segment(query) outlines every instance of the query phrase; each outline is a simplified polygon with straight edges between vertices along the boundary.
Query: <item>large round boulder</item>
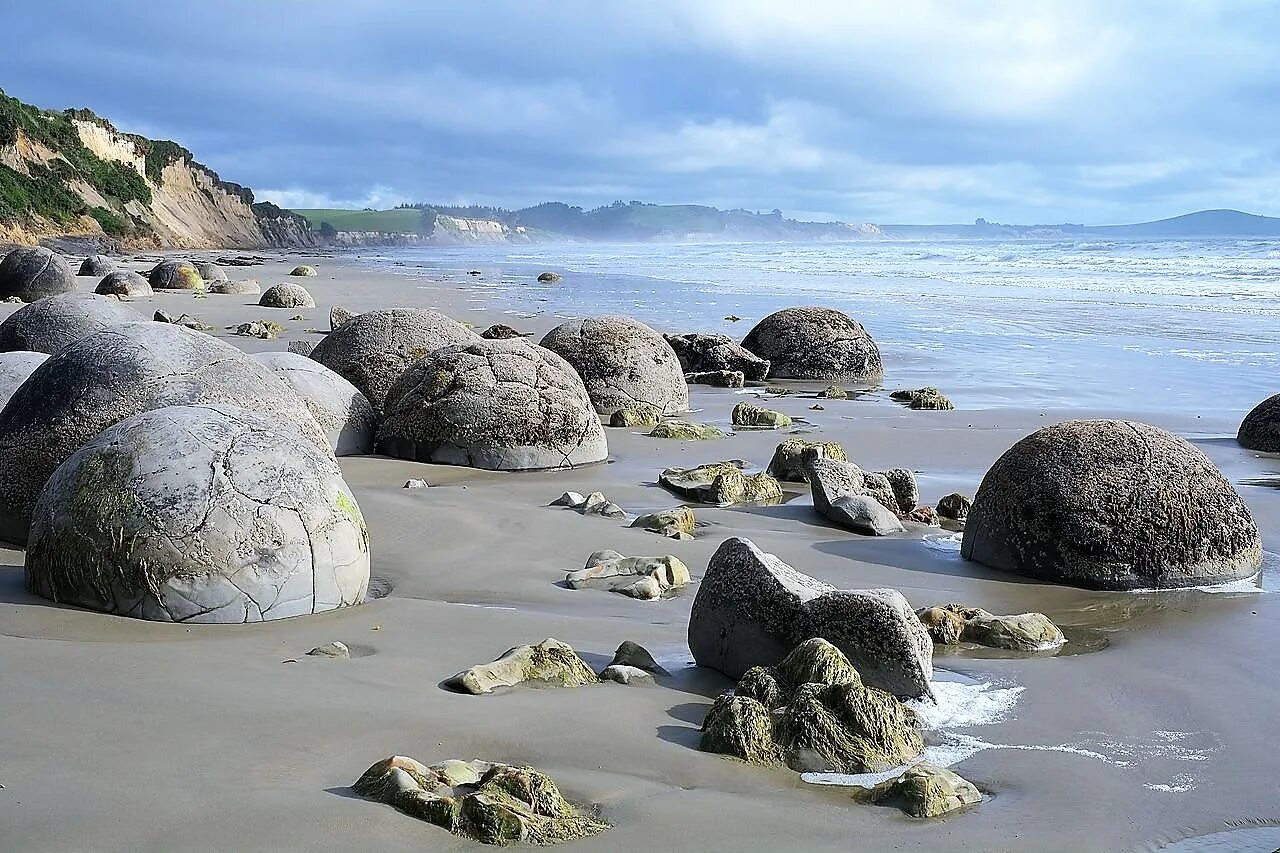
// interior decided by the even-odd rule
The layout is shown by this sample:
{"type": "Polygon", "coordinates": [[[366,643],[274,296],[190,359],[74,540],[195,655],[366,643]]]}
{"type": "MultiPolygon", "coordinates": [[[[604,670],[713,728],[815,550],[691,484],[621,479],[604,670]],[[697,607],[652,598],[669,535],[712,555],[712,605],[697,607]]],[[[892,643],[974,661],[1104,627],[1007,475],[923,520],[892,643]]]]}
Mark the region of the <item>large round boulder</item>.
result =
{"type": "Polygon", "coordinates": [[[89,255],[81,264],[78,274],[82,276],[95,276],[100,277],[105,276],[116,271],[117,267],[114,261],[107,256],[100,254],[89,255]]]}
{"type": "Polygon", "coordinates": [[[141,322],[119,325],[89,335],[63,349],[36,369],[0,412],[0,539],[21,544],[25,542],[36,497],[54,470],[82,445],[111,425],[138,413],[168,406],[204,403],[227,403],[271,416],[282,430],[291,430],[296,443],[310,443],[329,454],[329,443],[297,394],[282,380],[246,354],[216,338],[174,324],[141,322]]]}
{"type": "Polygon", "coordinates": [[[1249,412],[1240,425],[1237,436],[1238,443],[1247,449],[1268,453],[1280,452],[1280,393],[1266,399],[1249,412]]]}
{"type": "Polygon", "coordinates": [[[204,282],[197,269],[191,262],[178,260],[168,260],[160,263],[153,268],[149,276],[149,283],[154,290],[179,290],[204,291],[204,282]]]}
{"type": "Polygon", "coordinates": [[[1044,428],[1014,444],[987,472],[969,510],[962,542],[962,557],[1017,575],[1094,589],[1176,588],[1250,578],[1260,571],[1262,552],[1259,531],[1245,503],[1215,466],[1198,448],[1181,438],[1147,424],[1116,420],[1075,420],[1044,428]]]}
{"type": "Polygon", "coordinates": [[[311,357],[345,378],[358,388],[380,415],[388,391],[408,366],[439,347],[480,340],[474,332],[442,314],[427,309],[404,308],[365,312],[353,318],[333,331],[317,344],[311,357]]]}
{"type": "Polygon", "coordinates": [[[281,428],[273,419],[231,405],[170,406],[135,415],[100,433],[58,467],[43,490],[34,513],[26,559],[26,580],[29,591],[54,601],[150,620],[225,623],[257,622],[325,611],[363,602],[369,581],[368,535],[358,507],[333,457],[281,428]]]}
{"type": "Polygon", "coordinates": [[[118,324],[141,321],[143,317],[117,300],[91,293],[65,293],[40,299],[19,309],[0,324],[0,351],[25,350],[52,354],[88,335],[118,324]]]}
{"type": "Polygon", "coordinates": [[[272,286],[262,294],[259,304],[264,307],[279,308],[311,308],[315,307],[314,299],[308,291],[300,285],[292,283],[283,283],[272,286]]]}
{"type": "Polygon", "coordinates": [[[48,354],[40,352],[16,351],[0,352],[0,410],[5,405],[17,390],[37,368],[47,360],[48,354]]]}
{"type": "Polygon", "coordinates": [[[8,253],[0,263],[0,299],[16,297],[28,303],[44,297],[76,290],[75,274],[65,260],[59,255],[44,247],[19,247],[8,253]]]}
{"type": "Polygon", "coordinates": [[[551,330],[541,341],[541,345],[563,357],[581,376],[594,407],[600,414],[610,414],[625,407],[639,404],[653,409],[662,414],[674,414],[688,411],[688,389],[679,360],[670,344],[652,328],[630,317],[609,315],[568,321],[551,330]]]}
{"type": "Polygon", "coordinates": [[[564,360],[546,349],[515,338],[511,340],[483,340],[438,349],[408,368],[387,394],[384,419],[378,435],[378,450],[398,458],[499,470],[540,469],[572,466],[601,461],[608,456],[603,428],[580,378],[564,360]]]}
{"type": "Polygon", "coordinates": [[[119,271],[110,273],[103,278],[95,288],[96,294],[108,296],[145,296],[153,294],[153,290],[146,278],[134,271],[119,271]]]}
{"type": "Polygon", "coordinates": [[[323,365],[306,356],[290,352],[263,352],[252,356],[292,387],[326,435],[336,456],[372,453],[376,430],[376,421],[371,404],[357,388],[345,379],[323,365]]]}
{"type": "Polygon", "coordinates": [[[838,310],[823,307],[803,306],[783,309],[764,318],[748,334],[741,345],[751,352],[770,361],[769,376],[773,378],[858,381],[877,381],[883,377],[883,366],[877,344],[862,325],[838,310]]]}

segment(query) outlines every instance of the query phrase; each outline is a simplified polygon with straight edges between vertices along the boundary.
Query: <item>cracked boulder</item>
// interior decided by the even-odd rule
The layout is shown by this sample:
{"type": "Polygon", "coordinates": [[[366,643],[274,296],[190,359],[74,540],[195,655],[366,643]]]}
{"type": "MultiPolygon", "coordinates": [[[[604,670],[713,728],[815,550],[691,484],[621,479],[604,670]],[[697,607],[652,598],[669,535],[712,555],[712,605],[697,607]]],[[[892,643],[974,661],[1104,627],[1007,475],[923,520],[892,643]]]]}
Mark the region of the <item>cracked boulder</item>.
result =
{"type": "Polygon", "coordinates": [[[290,352],[263,352],[252,357],[284,380],[298,395],[324,433],[335,456],[372,454],[376,430],[376,421],[371,404],[358,389],[342,377],[310,358],[290,352]]]}
{"type": "Polygon", "coordinates": [[[0,351],[32,351],[52,354],[90,334],[115,325],[144,320],[139,314],[119,301],[95,294],[74,292],[45,297],[20,308],[0,324],[0,351]]]}
{"type": "Polygon", "coordinates": [[[764,318],[748,334],[741,344],[750,352],[770,361],[769,378],[864,382],[878,381],[884,376],[881,356],[875,341],[862,325],[842,312],[831,308],[804,306],[783,309],[764,318]]]}
{"type": "Polygon", "coordinates": [[[364,394],[374,408],[375,413],[381,415],[388,391],[410,365],[442,347],[469,343],[480,338],[461,324],[435,311],[415,307],[365,312],[355,316],[334,330],[316,345],[311,357],[348,380],[364,394]]]}
{"type": "Polygon", "coordinates": [[[369,581],[368,536],[362,516],[334,458],[260,414],[227,405],[189,405],[156,409],[128,418],[100,433],[59,466],[43,489],[33,514],[25,568],[27,590],[54,601],[148,620],[225,623],[255,622],[326,611],[363,602],[369,581]]]}
{"type": "Polygon", "coordinates": [[[86,257],[79,267],[78,275],[102,277],[117,271],[116,261],[105,255],[95,254],[86,257]]]}
{"type": "Polygon", "coordinates": [[[510,649],[493,662],[474,666],[447,679],[444,683],[447,688],[474,695],[487,694],[500,687],[509,687],[528,682],[537,682],[549,686],[578,687],[599,682],[597,676],[569,645],[552,638],[548,638],[537,644],[519,646],[510,649]]]}
{"type": "Polygon", "coordinates": [[[603,582],[612,590],[638,599],[651,600],[660,598],[667,592],[688,585],[691,580],[688,568],[679,558],[669,555],[658,557],[628,557],[613,550],[601,550],[593,553],[587,560],[583,569],[567,573],[565,581],[571,589],[582,589],[603,582]]]}
{"type": "Polygon", "coordinates": [[[315,307],[314,299],[308,291],[299,284],[291,283],[282,283],[270,287],[262,295],[258,304],[263,307],[296,309],[301,308],[311,308],[315,307]]]}
{"type": "Polygon", "coordinates": [[[573,804],[563,797],[553,780],[531,768],[474,760],[449,760],[428,767],[406,756],[392,756],[371,766],[352,787],[356,794],[391,806],[408,815],[441,827],[456,835],[479,843],[503,845],[515,844],[548,845],[596,835],[610,826],[594,816],[590,809],[573,804]]]}
{"type": "Polygon", "coordinates": [[[294,436],[294,443],[309,443],[329,454],[327,440],[299,397],[286,383],[241,351],[217,339],[179,326],[145,321],[116,326],[91,334],[51,356],[16,390],[8,406],[0,411],[0,539],[24,544],[35,501],[48,478],[76,450],[111,425],[139,413],[168,406],[219,402],[261,413],[294,436]]]}
{"type": "MultiPolygon", "coordinates": [[[[571,467],[605,460],[608,452],[604,431],[579,377],[563,359],[548,350],[521,340],[478,340],[436,350],[407,369],[386,395],[385,416],[378,433],[379,451],[403,459],[499,470],[520,470],[571,467]]],[[[333,334],[342,334],[368,315],[361,315],[333,334]]]]}
{"type": "Polygon", "coordinates": [[[0,263],[0,299],[14,298],[27,302],[75,290],[77,286],[74,273],[66,261],[59,255],[44,247],[19,247],[9,252],[0,263]]]}
{"type": "Polygon", "coordinates": [[[742,537],[726,539],[711,559],[692,607],[688,631],[689,646],[697,663],[736,679],[755,666],[776,666],[799,642],[819,636],[839,648],[861,675],[865,683],[901,697],[930,696],[933,642],[901,593],[893,589],[840,590],[800,572],[742,537]]]}
{"type": "Polygon", "coordinates": [[[659,484],[678,495],[697,502],[720,505],[776,502],[782,500],[782,491],[779,482],[767,473],[745,474],[746,463],[742,460],[727,460],[690,468],[670,467],[659,474],[659,484]]]}
{"type": "Polygon", "coordinates": [[[154,267],[148,277],[149,283],[154,290],[172,290],[203,291],[205,287],[203,279],[192,262],[177,260],[165,260],[154,267]]]}
{"type": "Polygon", "coordinates": [[[646,404],[664,415],[685,412],[689,407],[688,389],[679,361],[671,347],[658,333],[645,324],[625,316],[610,315],[569,321],[553,329],[542,339],[541,344],[565,359],[581,376],[595,410],[606,415],[633,404],[646,404]]]}
{"type": "Polygon", "coordinates": [[[686,373],[721,372],[740,372],[746,381],[763,381],[769,373],[770,363],[751,352],[724,334],[689,333],[691,334],[663,335],[680,361],[682,371],[686,373]]]}
{"type": "Polygon", "coordinates": [[[148,296],[153,294],[153,289],[145,277],[135,271],[115,271],[104,276],[95,288],[95,293],[104,296],[129,297],[148,296]]]}
{"type": "Polygon", "coordinates": [[[1120,420],[1074,420],[1041,429],[1015,444],[985,474],[966,519],[961,556],[1016,575],[1093,589],[1176,588],[1220,583],[1253,577],[1261,570],[1262,552],[1260,533],[1246,504],[1210,459],[1190,442],[1151,425],[1120,420]]]}
{"type": "Polygon", "coordinates": [[[0,353],[0,411],[5,406],[17,390],[48,357],[47,353],[28,351],[15,350],[0,353]]]}

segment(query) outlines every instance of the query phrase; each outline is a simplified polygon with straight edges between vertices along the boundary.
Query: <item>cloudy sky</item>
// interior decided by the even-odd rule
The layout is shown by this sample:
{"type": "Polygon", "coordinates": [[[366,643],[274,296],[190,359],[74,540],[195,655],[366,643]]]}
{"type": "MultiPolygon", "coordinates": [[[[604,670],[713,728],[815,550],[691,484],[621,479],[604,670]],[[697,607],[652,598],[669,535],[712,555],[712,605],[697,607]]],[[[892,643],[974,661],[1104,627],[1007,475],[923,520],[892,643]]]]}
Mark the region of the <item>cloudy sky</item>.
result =
{"type": "Polygon", "coordinates": [[[1280,216],[1280,4],[1261,2],[1092,2],[731,0],[504,2],[189,0],[86,2],[0,0],[0,85],[10,94],[46,107],[89,106],[127,130],[180,141],[221,174],[287,206],[389,206],[402,201],[475,202],[514,207],[551,199],[592,206],[617,199],[771,209],[806,218],[881,222],[1126,222],[1219,206],[1280,216]]]}

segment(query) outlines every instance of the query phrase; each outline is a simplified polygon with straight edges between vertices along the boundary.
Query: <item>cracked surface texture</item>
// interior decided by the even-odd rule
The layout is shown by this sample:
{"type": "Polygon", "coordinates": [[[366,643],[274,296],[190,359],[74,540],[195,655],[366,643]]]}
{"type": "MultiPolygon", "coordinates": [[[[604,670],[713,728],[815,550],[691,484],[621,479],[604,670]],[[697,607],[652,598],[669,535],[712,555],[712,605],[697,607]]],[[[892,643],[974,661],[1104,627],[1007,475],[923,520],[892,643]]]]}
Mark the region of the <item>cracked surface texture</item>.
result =
{"type": "Polygon", "coordinates": [[[311,308],[315,307],[314,299],[308,291],[299,284],[291,283],[283,283],[272,286],[262,294],[259,304],[264,307],[281,308],[311,308]]]}
{"type": "Polygon", "coordinates": [[[87,335],[118,324],[143,321],[143,317],[118,300],[90,293],[66,293],[39,299],[19,309],[0,324],[0,351],[25,350],[52,354],[87,335]]]}
{"type": "Polygon", "coordinates": [[[316,345],[311,357],[348,380],[364,394],[374,408],[376,414],[381,415],[388,391],[410,365],[440,347],[480,340],[474,332],[440,313],[428,309],[406,308],[365,312],[352,318],[326,336],[316,345]]]}
{"type": "Polygon", "coordinates": [[[28,303],[47,296],[74,291],[77,285],[72,269],[61,256],[44,247],[19,247],[8,253],[0,263],[0,299],[16,296],[28,303]]]}
{"type": "Polygon", "coordinates": [[[177,325],[146,321],[118,326],[89,335],[49,358],[19,387],[0,414],[0,539],[25,544],[32,510],[42,487],[57,467],[86,442],[111,425],[141,412],[173,405],[200,403],[226,403],[257,411],[299,434],[297,439],[329,452],[326,438],[296,393],[282,380],[240,350],[214,338],[177,325]]]}
{"type": "Polygon", "coordinates": [[[266,417],[231,405],[172,406],[136,415],[101,433],[60,466],[46,485],[34,513],[25,565],[29,591],[53,600],[122,615],[153,620],[232,623],[262,621],[329,610],[363,602],[369,579],[368,537],[362,517],[333,457],[288,433],[266,417]]]}
{"type": "Polygon", "coordinates": [[[764,318],[748,334],[742,344],[747,350],[771,362],[770,378],[862,381],[877,381],[883,377],[883,366],[877,345],[863,326],[838,310],[811,306],[785,308],[764,318]]]}
{"type": "Polygon", "coordinates": [[[689,407],[688,387],[676,353],[663,337],[647,325],[626,316],[609,315],[568,321],[553,329],[542,339],[541,344],[565,359],[581,377],[596,412],[608,415],[619,409],[638,403],[650,405],[664,415],[686,412],[689,407]]]}
{"type": "MultiPolygon", "coordinates": [[[[558,468],[603,461],[608,453],[604,431],[577,373],[558,355],[522,340],[477,340],[470,344],[440,348],[407,369],[387,395],[384,419],[378,434],[378,450],[403,459],[502,470],[558,468]]],[[[342,327],[343,332],[359,321],[359,317],[342,327]]]]}
{"type": "Polygon", "coordinates": [[[264,352],[252,357],[272,371],[292,387],[325,434],[336,456],[372,453],[376,429],[376,421],[371,404],[354,385],[321,364],[303,355],[290,352],[264,352]]]}
{"type": "Polygon", "coordinates": [[[1261,568],[1262,550],[1259,532],[1247,505],[1206,455],[1186,440],[1151,425],[1124,420],[1074,420],[1037,430],[1002,455],[985,475],[967,515],[961,556],[1013,574],[1094,589],[1128,589],[1196,586],[1253,577],[1261,568]]]}

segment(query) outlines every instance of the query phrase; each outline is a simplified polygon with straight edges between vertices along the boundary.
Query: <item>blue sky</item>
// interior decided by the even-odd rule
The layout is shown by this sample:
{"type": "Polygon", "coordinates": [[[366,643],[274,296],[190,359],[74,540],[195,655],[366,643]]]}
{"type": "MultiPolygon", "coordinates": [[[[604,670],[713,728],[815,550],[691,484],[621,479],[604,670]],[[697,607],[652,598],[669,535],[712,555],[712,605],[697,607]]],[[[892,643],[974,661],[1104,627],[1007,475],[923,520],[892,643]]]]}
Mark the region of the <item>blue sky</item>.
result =
{"type": "Polygon", "coordinates": [[[514,207],[554,199],[591,206],[619,199],[783,210],[794,217],[882,222],[1126,222],[1218,206],[1280,216],[1280,4],[1256,2],[1002,2],[707,0],[611,2],[291,2],[84,2],[0,0],[0,85],[10,94],[47,107],[88,106],[129,131],[178,140],[226,178],[254,187],[259,196],[294,206],[389,206],[402,201],[478,202],[514,207]]]}

